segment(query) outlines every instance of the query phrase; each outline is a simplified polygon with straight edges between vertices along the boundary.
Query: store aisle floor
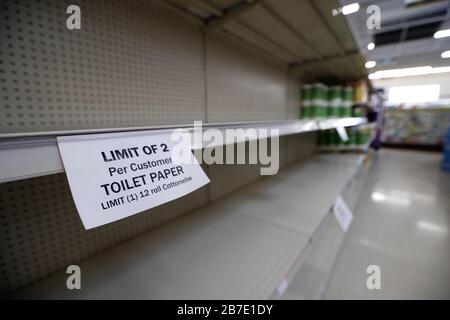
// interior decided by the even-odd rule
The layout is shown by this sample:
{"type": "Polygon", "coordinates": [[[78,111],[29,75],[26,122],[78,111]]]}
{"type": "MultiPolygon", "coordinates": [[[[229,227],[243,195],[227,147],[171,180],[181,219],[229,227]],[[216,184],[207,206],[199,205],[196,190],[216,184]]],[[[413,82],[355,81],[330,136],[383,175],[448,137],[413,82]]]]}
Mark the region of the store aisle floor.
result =
{"type": "Polygon", "coordinates": [[[323,298],[330,299],[446,299],[450,298],[450,174],[440,170],[441,154],[435,153],[383,149],[376,155],[360,200],[354,212],[355,218],[336,264],[336,268],[329,282],[323,298]],[[368,276],[365,269],[370,265],[378,265],[381,271],[381,289],[368,290],[366,283],[368,276]]]}

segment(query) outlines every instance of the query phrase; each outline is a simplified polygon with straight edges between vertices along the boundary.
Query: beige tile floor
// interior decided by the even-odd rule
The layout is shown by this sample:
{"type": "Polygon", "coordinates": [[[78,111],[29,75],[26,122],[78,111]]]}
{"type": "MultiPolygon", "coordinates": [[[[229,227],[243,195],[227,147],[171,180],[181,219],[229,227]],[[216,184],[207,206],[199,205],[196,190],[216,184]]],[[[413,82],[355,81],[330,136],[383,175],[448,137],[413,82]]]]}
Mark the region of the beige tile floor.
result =
{"type": "Polygon", "coordinates": [[[450,299],[450,174],[440,170],[442,155],[437,153],[383,149],[377,155],[358,204],[354,212],[355,218],[347,236],[324,295],[326,299],[450,299]],[[381,289],[368,290],[366,283],[367,277],[366,268],[370,265],[379,265],[381,272],[381,289]]]}

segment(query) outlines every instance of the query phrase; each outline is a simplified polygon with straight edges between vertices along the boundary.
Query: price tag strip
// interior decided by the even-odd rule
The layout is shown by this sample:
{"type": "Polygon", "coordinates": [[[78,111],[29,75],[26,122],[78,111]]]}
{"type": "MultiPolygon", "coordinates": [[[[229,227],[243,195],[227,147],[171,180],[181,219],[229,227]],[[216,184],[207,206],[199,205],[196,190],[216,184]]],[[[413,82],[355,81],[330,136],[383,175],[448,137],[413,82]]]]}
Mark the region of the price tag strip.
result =
{"type": "Polygon", "coordinates": [[[154,130],[145,132],[100,134],[58,137],[57,141],[74,201],[85,229],[91,229],[135,214],[160,205],[188,194],[210,182],[206,175],[192,153],[188,144],[181,141],[172,141],[170,132],[155,133],[154,130]],[[188,162],[185,157],[182,162],[172,156],[173,147],[188,154],[188,162]]]}
{"type": "Polygon", "coordinates": [[[353,215],[351,211],[348,207],[344,200],[341,196],[339,196],[334,203],[333,212],[336,219],[344,232],[347,232],[350,226],[353,219],[353,215]]]}

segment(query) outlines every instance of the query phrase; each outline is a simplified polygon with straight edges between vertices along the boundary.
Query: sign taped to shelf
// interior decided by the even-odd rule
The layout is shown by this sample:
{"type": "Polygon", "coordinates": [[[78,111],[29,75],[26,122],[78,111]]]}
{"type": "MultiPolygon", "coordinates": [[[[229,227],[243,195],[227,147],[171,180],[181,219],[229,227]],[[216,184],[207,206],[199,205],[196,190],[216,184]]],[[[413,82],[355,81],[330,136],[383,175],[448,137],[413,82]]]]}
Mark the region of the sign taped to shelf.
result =
{"type": "Polygon", "coordinates": [[[210,181],[192,153],[189,145],[182,142],[174,142],[171,138],[171,132],[144,131],[140,132],[101,134],[57,137],[57,140],[73,198],[85,229],[91,229],[135,214],[163,204],[188,194],[205,185],[210,181]],[[184,163],[171,155],[174,147],[183,149],[193,157],[184,163]]]}
{"type": "Polygon", "coordinates": [[[344,232],[347,232],[350,226],[353,219],[353,215],[351,211],[347,205],[341,195],[336,200],[333,207],[333,212],[336,219],[344,232]]]}
{"type": "Polygon", "coordinates": [[[340,127],[336,127],[336,129],[340,138],[343,142],[345,142],[349,140],[349,137],[345,128],[346,127],[342,127],[338,126],[340,127]]]}

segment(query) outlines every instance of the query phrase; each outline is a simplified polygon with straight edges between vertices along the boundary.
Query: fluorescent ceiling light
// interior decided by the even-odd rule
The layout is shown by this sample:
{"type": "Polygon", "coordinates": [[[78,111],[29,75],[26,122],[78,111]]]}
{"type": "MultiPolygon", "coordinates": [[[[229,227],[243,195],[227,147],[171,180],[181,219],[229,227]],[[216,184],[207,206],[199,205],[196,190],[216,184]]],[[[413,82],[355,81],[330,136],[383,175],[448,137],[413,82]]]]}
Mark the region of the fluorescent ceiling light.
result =
{"type": "Polygon", "coordinates": [[[441,38],[450,37],[450,29],[447,29],[438,31],[434,34],[434,38],[438,39],[441,38]]]}
{"type": "Polygon", "coordinates": [[[342,11],[341,11],[343,15],[348,15],[356,12],[359,11],[360,7],[359,3],[351,3],[353,4],[346,5],[342,7],[342,11]]]}
{"type": "Polygon", "coordinates": [[[450,50],[446,51],[444,51],[441,55],[442,58],[450,58],[450,50]]]}
{"type": "Polygon", "coordinates": [[[417,67],[398,69],[382,70],[369,74],[369,79],[373,80],[389,78],[393,78],[413,76],[433,74],[450,72],[450,66],[444,67],[439,67],[423,66],[421,67],[417,67]]]}
{"type": "Polygon", "coordinates": [[[419,220],[416,224],[418,228],[424,231],[435,233],[443,234],[447,234],[448,233],[448,229],[445,226],[437,224],[432,223],[427,221],[419,220]]]}
{"type": "Polygon", "coordinates": [[[391,190],[386,193],[381,191],[376,191],[371,194],[372,201],[383,204],[384,203],[401,206],[410,206],[411,202],[410,197],[409,199],[409,194],[405,192],[397,190],[391,190]]]}
{"type": "Polygon", "coordinates": [[[440,89],[440,85],[433,84],[431,85],[426,85],[404,86],[392,87],[389,91],[389,97],[388,99],[389,103],[413,103],[434,102],[439,99],[440,89]]]}
{"type": "Polygon", "coordinates": [[[376,203],[380,203],[381,204],[386,203],[394,205],[403,206],[410,206],[411,202],[408,196],[409,195],[404,194],[404,193],[394,190],[387,193],[379,192],[381,191],[376,191],[371,194],[372,201],[376,203]]]}
{"type": "Polygon", "coordinates": [[[381,202],[385,201],[387,197],[382,193],[380,192],[373,192],[371,195],[372,200],[375,202],[381,202]]]}
{"type": "Polygon", "coordinates": [[[367,45],[367,49],[370,51],[371,51],[375,48],[375,44],[374,43],[370,43],[367,45]]]}
{"type": "Polygon", "coordinates": [[[376,66],[376,62],[374,61],[367,61],[365,64],[365,66],[367,69],[374,68],[376,66]]]}
{"type": "Polygon", "coordinates": [[[422,67],[417,67],[398,69],[392,69],[376,71],[377,72],[369,74],[369,79],[377,79],[390,78],[401,77],[417,75],[424,74],[429,71],[433,68],[430,66],[420,66],[422,67]]]}

